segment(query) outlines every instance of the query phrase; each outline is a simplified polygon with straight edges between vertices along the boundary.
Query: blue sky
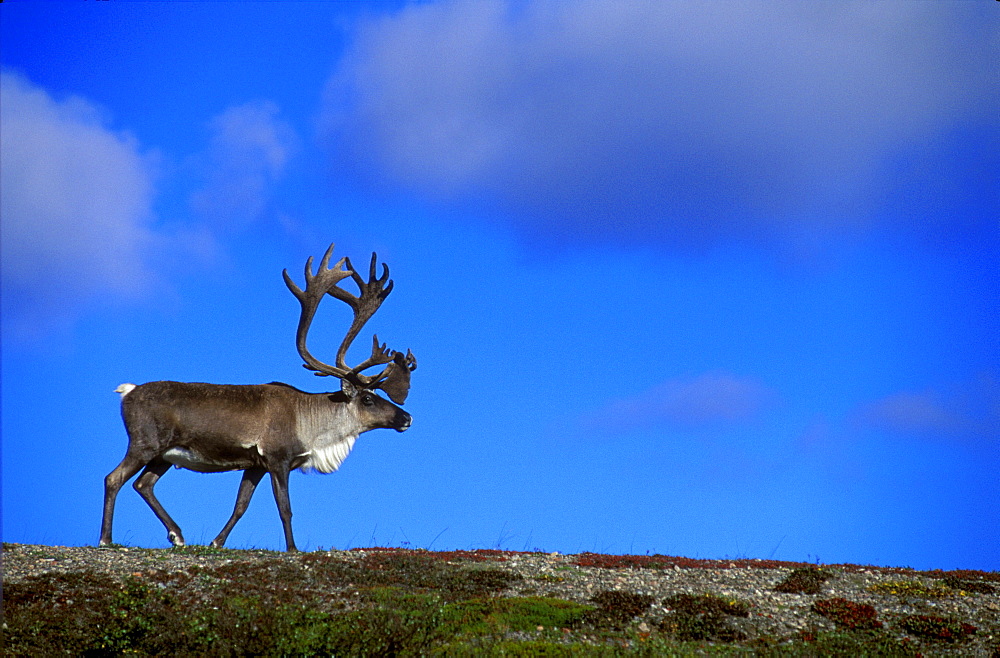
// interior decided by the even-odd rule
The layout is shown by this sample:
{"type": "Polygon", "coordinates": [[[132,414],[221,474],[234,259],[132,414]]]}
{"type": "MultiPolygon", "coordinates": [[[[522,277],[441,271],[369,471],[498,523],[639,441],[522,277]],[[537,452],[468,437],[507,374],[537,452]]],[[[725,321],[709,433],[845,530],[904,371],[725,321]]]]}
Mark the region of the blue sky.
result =
{"type": "MultiPolygon", "coordinates": [[[[1000,97],[1000,16],[994,3],[588,2],[255,3],[4,3],[0,9],[2,92],[3,540],[80,546],[97,542],[104,477],[125,453],[116,385],[165,379],[227,383],[285,382],[318,392],[331,384],[302,370],[293,342],[299,307],[280,279],[331,243],[358,263],[375,250],[389,266],[397,287],[368,328],[396,349],[412,349],[420,361],[406,407],[415,420],[408,433],[369,432],[336,475],[292,474],[291,494],[298,547],[396,546],[668,554],[702,558],[749,557],[939,568],[1000,569],[1000,97]]],[[[193,543],[210,542],[230,513],[240,475],[170,471],[157,493],[193,543]]],[[[128,487],[119,498],[114,539],[132,546],[167,546],[165,530],[128,487]]],[[[231,547],[284,547],[273,499],[265,486],[229,539],[231,547]]],[[[346,308],[322,307],[309,343],[315,355],[332,357],[349,319],[346,308]]]]}

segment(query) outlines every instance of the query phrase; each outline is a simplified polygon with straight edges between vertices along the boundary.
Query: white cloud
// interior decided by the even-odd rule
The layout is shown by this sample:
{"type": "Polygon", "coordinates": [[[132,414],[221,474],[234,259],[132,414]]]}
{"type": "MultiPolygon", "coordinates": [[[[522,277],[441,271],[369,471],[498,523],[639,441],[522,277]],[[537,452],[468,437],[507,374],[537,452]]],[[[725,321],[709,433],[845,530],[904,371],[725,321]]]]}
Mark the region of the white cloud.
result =
{"type": "Polygon", "coordinates": [[[943,432],[951,434],[961,426],[961,418],[948,408],[932,391],[923,392],[900,392],[885,397],[866,406],[862,414],[866,423],[876,428],[905,433],[938,433],[943,432]]]}
{"type": "Polygon", "coordinates": [[[5,328],[19,335],[26,332],[41,333],[72,318],[81,307],[96,298],[135,298],[147,290],[152,276],[142,258],[153,237],[149,229],[154,188],[151,159],[129,135],[107,128],[99,109],[85,99],[74,97],[58,100],[17,73],[0,71],[2,141],[0,181],[2,192],[2,266],[5,328]]]}
{"type": "Polygon", "coordinates": [[[210,121],[210,142],[204,152],[190,159],[203,185],[190,198],[199,219],[193,222],[174,217],[171,230],[154,229],[155,157],[142,149],[132,135],[110,128],[102,109],[82,97],[57,98],[16,72],[2,72],[2,132],[2,260],[4,332],[13,337],[43,336],[52,329],[68,327],[88,304],[135,300],[163,285],[151,263],[176,268],[179,263],[205,263],[217,259],[219,235],[261,218],[295,148],[295,137],[290,127],[278,119],[278,107],[271,102],[256,102],[230,108],[210,121]]]}
{"type": "Polygon", "coordinates": [[[195,165],[204,180],[204,186],[191,196],[191,205],[195,211],[218,228],[230,228],[259,219],[264,214],[273,192],[274,185],[281,177],[295,148],[296,138],[290,126],[278,118],[280,108],[271,101],[256,101],[230,108],[212,119],[209,125],[211,133],[210,142],[206,151],[195,158],[195,165]]]}
{"type": "Polygon", "coordinates": [[[981,9],[924,3],[677,2],[611,0],[514,2],[489,1],[421,3],[365,25],[328,88],[328,112],[343,167],[447,201],[489,198],[532,230],[568,239],[616,237],[634,241],[698,241],[771,232],[794,238],[803,232],[836,231],[861,227],[895,186],[884,169],[914,144],[939,139],[957,124],[983,122],[996,129],[995,104],[989,95],[990,53],[998,55],[1000,41],[983,36],[981,9]]]}
{"type": "Polygon", "coordinates": [[[633,397],[616,400],[587,415],[583,423],[594,428],[615,432],[654,428],[691,429],[738,423],[751,422],[759,418],[760,414],[777,400],[776,393],[755,378],[739,376],[724,372],[709,372],[696,376],[673,378],[633,397]]]}
{"type": "Polygon", "coordinates": [[[860,406],[853,415],[852,421],[857,426],[903,436],[995,442],[1000,436],[1000,379],[989,373],[985,373],[976,380],[952,387],[946,390],[900,391],[860,406]]]}

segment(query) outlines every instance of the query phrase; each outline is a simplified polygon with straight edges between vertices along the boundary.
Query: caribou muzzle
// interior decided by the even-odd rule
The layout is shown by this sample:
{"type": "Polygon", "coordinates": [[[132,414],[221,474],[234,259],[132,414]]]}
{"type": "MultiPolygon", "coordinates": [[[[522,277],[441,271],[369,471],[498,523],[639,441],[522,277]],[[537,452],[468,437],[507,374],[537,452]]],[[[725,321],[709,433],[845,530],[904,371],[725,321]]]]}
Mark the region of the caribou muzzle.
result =
{"type": "Polygon", "coordinates": [[[398,432],[404,432],[411,426],[412,420],[412,416],[407,412],[400,410],[396,415],[391,429],[394,429],[398,432]]]}

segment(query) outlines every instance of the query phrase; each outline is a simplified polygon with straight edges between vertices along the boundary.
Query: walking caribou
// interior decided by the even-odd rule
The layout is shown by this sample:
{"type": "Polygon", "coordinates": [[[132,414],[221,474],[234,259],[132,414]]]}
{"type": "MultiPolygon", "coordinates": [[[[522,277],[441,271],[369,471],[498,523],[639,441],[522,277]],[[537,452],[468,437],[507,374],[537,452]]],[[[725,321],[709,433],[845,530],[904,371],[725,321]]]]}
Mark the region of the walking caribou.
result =
{"type": "Polygon", "coordinates": [[[404,431],[411,425],[411,416],[393,403],[403,404],[410,388],[410,374],[417,362],[410,350],[405,355],[379,344],[376,334],[370,357],[352,368],[345,363],[346,354],[356,336],[393,289],[386,264],[377,278],[377,256],[373,252],[367,282],[357,273],[348,258],[342,258],[332,268],[328,266],[335,245],[331,244],[314,276],[311,256],[305,266],[306,290],[299,289],[285,269],[284,282],[302,306],[295,341],[305,367],[319,376],[332,376],[341,379],[341,391],[313,394],[279,382],[260,385],[223,385],[158,381],[140,385],[124,384],[118,387],[129,444],[124,460],[106,477],[100,546],[111,545],[114,505],[121,486],[142,469],[133,486],[167,529],[169,541],[176,546],[184,545],[183,533],[154,495],[154,485],[171,465],[200,472],[243,471],[233,514],[210,545],[222,548],[235,524],[242,517],[260,480],[269,472],[288,551],[297,551],[292,532],[288,485],[289,473],[296,468],[329,473],[337,470],[362,432],[382,428],[404,431]],[[350,305],[354,318],[337,352],[334,366],[323,363],[310,354],[305,341],[320,302],[326,293],[350,305]],[[337,284],[350,276],[361,292],[357,296],[337,284]],[[379,374],[367,375],[362,371],[384,365],[379,374]],[[392,402],[374,393],[379,389],[386,393],[392,402]]]}

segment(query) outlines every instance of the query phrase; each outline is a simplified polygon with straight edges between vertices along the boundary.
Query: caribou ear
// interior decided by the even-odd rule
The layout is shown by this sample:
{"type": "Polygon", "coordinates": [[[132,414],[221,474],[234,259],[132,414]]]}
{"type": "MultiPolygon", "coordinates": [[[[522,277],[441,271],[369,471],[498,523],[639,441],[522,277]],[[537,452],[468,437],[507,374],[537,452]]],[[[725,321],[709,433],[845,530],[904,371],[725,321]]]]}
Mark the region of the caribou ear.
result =
{"type": "Polygon", "coordinates": [[[349,400],[354,398],[358,392],[358,387],[351,382],[346,378],[341,380],[341,390],[343,393],[349,400]]]}
{"type": "Polygon", "coordinates": [[[410,372],[416,368],[416,361],[411,353],[404,354],[396,352],[392,363],[388,366],[386,379],[379,386],[395,404],[403,404],[408,394],[410,386],[410,372]]]}

